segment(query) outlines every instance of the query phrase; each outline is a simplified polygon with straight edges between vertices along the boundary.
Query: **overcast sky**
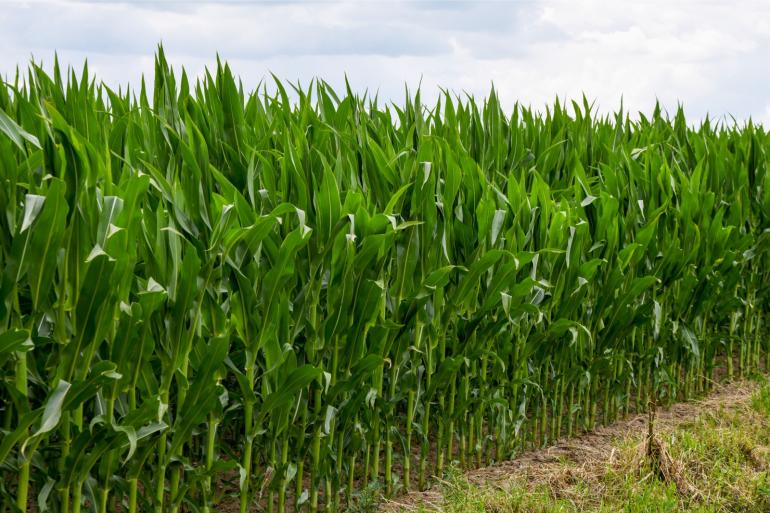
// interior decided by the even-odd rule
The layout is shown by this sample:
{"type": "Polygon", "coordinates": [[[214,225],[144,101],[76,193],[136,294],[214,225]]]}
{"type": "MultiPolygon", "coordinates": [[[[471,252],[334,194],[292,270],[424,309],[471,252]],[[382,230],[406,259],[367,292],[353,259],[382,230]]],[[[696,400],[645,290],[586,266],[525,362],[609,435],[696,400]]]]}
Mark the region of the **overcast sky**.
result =
{"type": "Polygon", "coordinates": [[[670,110],[681,101],[691,117],[732,115],[742,120],[750,117],[770,125],[770,0],[613,1],[576,0],[446,1],[308,1],[278,2],[233,1],[214,3],[195,1],[36,1],[0,0],[0,74],[7,77],[32,57],[50,65],[57,50],[62,61],[80,68],[85,58],[96,75],[110,86],[136,84],[143,73],[151,75],[155,47],[161,40],[172,63],[196,75],[215,62],[217,52],[227,60],[249,90],[272,72],[282,78],[305,82],[318,75],[336,86],[343,84],[345,72],[356,91],[378,92],[381,98],[400,101],[405,84],[415,87],[421,80],[424,94],[434,97],[440,87],[484,97],[493,82],[507,106],[517,100],[539,107],[559,98],[587,95],[605,112],[617,108],[622,95],[627,108],[650,112],[657,97],[670,110]]]}

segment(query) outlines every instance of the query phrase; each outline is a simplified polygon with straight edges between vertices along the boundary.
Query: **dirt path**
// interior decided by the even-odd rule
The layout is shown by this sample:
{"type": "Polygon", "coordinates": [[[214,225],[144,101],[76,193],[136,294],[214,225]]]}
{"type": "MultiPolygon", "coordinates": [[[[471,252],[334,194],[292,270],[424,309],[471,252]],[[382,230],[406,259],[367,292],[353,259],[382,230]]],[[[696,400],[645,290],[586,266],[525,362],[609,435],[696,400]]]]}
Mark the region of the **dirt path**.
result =
{"type": "MultiPolygon", "coordinates": [[[[515,459],[470,471],[464,475],[470,483],[490,487],[502,487],[513,478],[524,479],[532,483],[558,485],[565,477],[565,461],[570,462],[570,467],[584,473],[599,471],[614,460],[616,442],[632,437],[642,440],[647,430],[647,414],[640,414],[571,439],[562,441],[548,448],[524,453],[515,459]]],[[[757,386],[756,382],[740,381],[717,387],[713,393],[705,398],[684,403],[677,403],[667,409],[658,410],[655,421],[655,432],[667,431],[693,420],[703,413],[723,409],[738,410],[749,406],[751,397],[757,386]]],[[[379,509],[383,513],[408,512],[417,511],[420,507],[429,511],[440,511],[443,500],[441,486],[435,486],[423,492],[413,492],[384,502],[379,509]]]]}

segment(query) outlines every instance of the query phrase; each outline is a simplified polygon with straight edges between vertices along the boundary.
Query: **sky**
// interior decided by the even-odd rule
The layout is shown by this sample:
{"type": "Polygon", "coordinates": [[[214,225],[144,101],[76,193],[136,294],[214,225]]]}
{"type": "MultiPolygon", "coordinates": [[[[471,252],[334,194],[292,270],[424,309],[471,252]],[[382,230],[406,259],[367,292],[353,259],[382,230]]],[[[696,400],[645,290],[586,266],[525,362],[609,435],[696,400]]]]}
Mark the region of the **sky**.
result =
{"type": "Polygon", "coordinates": [[[198,1],[140,1],[0,0],[0,75],[9,78],[32,58],[50,67],[55,51],[63,63],[81,68],[85,58],[99,79],[112,87],[138,84],[143,74],[151,78],[156,45],[161,42],[171,63],[197,76],[216,63],[217,54],[227,61],[249,91],[272,74],[304,84],[319,76],[336,87],[342,87],[346,75],[355,91],[375,93],[383,100],[400,102],[406,85],[413,89],[420,84],[425,98],[436,98],[441,88],[479,98],[487,95],[493,83],[503,103],[510,108],[516,101],[542,109],[557,97],[564,99],[587,97],[603,112],[613,112],[622,102],[629,111],[651,112],[657,98],[670,112],[681,102],[690,118],[754,119],[770,126],[770,0],[626,0],[606,1],[591,0],[393,1],[260,1],[232,0],[217,3],[198,1]]]}

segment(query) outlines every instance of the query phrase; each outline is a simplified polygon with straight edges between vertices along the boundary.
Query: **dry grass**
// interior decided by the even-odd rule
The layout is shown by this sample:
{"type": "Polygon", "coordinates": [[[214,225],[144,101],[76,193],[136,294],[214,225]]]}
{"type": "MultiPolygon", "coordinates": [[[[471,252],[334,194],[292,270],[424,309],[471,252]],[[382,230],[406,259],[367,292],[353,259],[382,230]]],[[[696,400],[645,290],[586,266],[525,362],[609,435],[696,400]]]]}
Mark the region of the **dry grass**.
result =
{"type": "Polygon", "coordinates": [[[463,474],[457,473],[427,492],[414,493],[383,505],[382,511],[399,512],[449,511],[510,513],[525,512],[630,511],[694,511],[703,512],[770,511],[770,385],[749,381],[743,381],[724,386],[706,399],[673,405],[670,409],[657,411],[654,417],[639,415],[547,449],[527,453],[514,460],[463,474]],[[640,503],[639,509],[633,509],[634,500],[640,503]]]}

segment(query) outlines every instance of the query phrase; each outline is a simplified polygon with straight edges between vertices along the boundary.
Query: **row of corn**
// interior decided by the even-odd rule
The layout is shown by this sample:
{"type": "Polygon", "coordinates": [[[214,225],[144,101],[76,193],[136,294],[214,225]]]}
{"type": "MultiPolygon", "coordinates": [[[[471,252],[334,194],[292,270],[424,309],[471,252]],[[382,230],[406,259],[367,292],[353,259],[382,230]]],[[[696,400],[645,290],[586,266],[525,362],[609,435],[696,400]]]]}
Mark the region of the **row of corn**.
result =
{"type": "Polygon", "coordinates": [[[647,407],[706,393],[716,381],[763,370],[769,357],[770,263],[770,136],[761,125],[686,121],[683,112],[600,116],[589,103],[557,103],[543,113],[521,106],[503,109],[494,90],[483,102],[447,93],[425,106],[418,92],[393,105],[346,90],[341,96],[321,80],[305,88],[276,81],[247,94],[224,62],[195,82],[170,68],[160,49],[152,85],[118,92],[96,82],[87,70],[47,73],[35,63],[0,88],[0,513],[31,510],[69,513],[215,511],[339,511],[359,505],[366,496],[422,488],[450,466],[471,467],[506,459],[647,407]]]}

